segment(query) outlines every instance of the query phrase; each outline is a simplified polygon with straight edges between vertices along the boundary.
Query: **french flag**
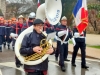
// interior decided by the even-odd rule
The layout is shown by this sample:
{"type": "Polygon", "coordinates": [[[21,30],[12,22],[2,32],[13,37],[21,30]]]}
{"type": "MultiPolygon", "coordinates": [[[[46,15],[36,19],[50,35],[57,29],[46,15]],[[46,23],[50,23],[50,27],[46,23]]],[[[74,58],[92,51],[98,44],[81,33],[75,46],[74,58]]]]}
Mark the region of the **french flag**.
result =
{"type": "Polygon", "coordinates": [[[39,7],[40,5],[40,1],[38,0],[37,6],[39,7]]]}
{"type": "Polygon", "coordinates": [[[82,31],[84,31],[88,24],[88,16],[87,5],[87,1],[85,0],[78,0],[76,6],[74,7],[73,14],[75,21],[75,23],[79,33],[80,33],[81,35],[82,31]]]}

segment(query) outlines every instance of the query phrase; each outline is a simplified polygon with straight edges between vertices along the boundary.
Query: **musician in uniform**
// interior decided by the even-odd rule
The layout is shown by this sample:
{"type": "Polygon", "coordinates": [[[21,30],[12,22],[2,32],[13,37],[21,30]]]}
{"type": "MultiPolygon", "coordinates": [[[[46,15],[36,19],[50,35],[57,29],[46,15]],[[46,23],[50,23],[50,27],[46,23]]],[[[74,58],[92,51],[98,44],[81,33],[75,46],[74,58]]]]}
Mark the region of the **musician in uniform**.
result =
{"type": "Polygon", "coordinates": [[[44,27],[44,32],[45,30],[47,34],[54,32],[54,26],[50,24],[48,20],[47,21],[47,17],[45,20],[44,27]]]}
{"type": "MultiPolygon", "coordinates": [[[[19,34],[21,33],[23,24],[24,24],[24,18],[21,14],[18,18],[18,23],[17,23],[13,25],[11,30],[11,34],[10,34],[13,39],[13,50],[14,48],[15,42],[19,34]]],[[[16,63],[15,61],[16,67],[18,67],[19,68],[22,64],[21,63],[15,55],[16,63]]]]}
{"type": "Polygon", "coordinates": [[[5,42],[4,44],[5,40],[5,27],[4,22],[4,18],[0,17],[0,52],[2,52],[2,45],[3,43],[5,47],[5,42]]]}
{"type": "MultiPolygon", "coordinates": [[[[72,33],[68,27],[67,23],[67,19],[64,15],[61,19],[61,25],[60,25],[56,28],[57,32],[56,34],[57,38],[57,46],[59,50],[58,51],[60,52],[58,52],[60,55],[59,64],[61,68],[61,69],[64,73],[66,69],[65,68],[64,60],[65,61],[71,61],[67,59],[68,53],[68,40],[71,39],[72,39],[72,41],[75,45],[75,42],[72,36],[72,33]]],[[[57,58],[57,57],[56,56],[56,58],[57,58]]]]}
{"type": "Polygon", "coordinates": [[[85,52],[86,48],[86,43],[85,42],[86,38],[85,40],[86,36],[86,31],[84,31],[80,34],[77,29],[76,26],[74,26],[73,33],[75,40],[76,44],[73,49],[75,50],[73,50],[72,59],[72,66],[76,66],[75,61],[77,54],[77,53],[80,47],[81,53],[81,62],[82,60],[81,64],[81,68],[85,68],[86,69],[90,67],[86,66],[86,59],[85,61],[86,55],[86,50],[85,52]]]}
{"type": "Polygon", "coordinates": [[[27,23],[23,25],[22,30],[23,31],[27,28],[31,26],[32,26],[36,16],[34,12],[31,12],[28,17],[28,21],[25,22],[27,23]]]}
{"type": "Polygon", "coordinates": [[[30,13],[28,19],[29,17],[28,24],[29,27],[32,26],[36,16],[34,12],[32,12],[30,13]]]}
{"type": "Polygon", "coordinates": [[[10,35],[11,25],[11,20],[8,20],[8,25],[7,23],[5,32],[6,36],[6,40],[8,48],[9,49],[10,49],[10,45],[11,41],[10,35]]]}
{"type": "MultiPolygon", "coordinates": [[[[35,19],[34,24],[33,23],[34,27],[33,32],[26,34],[23,39],[22,42],[20,50],[21,55],[26,56],[32,55],[32,54],[36,53],[41,54],[42,49],[43,50],[40,46],[40,42],[41,40],[46,38],[42,33],[43,28],[44,24],[44,22],[43,21],[39,19],[35,19]]],[[[37,65],[24,65],[24,67],[25,71],[29,74],[26,75],[47,75],[48,65],[48,58],[41,63],[37,65]]],[[[52,51],[54,51],[52,47],[51,46],[49,50],[48,48],[47,54],[50,54],[54,52],[52,51]]]]}

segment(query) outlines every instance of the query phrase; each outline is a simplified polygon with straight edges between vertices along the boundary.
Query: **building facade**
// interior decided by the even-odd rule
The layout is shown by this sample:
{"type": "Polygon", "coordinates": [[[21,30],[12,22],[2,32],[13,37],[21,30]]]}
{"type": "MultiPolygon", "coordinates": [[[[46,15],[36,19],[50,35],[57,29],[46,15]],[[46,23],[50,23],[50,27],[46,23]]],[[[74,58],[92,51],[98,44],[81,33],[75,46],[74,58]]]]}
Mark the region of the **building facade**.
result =
{"type": "Polygon", "coordinates": [[[0,8],[2,12],[4,17],[6,16],[6,0],[0,0],[0,8]]]}

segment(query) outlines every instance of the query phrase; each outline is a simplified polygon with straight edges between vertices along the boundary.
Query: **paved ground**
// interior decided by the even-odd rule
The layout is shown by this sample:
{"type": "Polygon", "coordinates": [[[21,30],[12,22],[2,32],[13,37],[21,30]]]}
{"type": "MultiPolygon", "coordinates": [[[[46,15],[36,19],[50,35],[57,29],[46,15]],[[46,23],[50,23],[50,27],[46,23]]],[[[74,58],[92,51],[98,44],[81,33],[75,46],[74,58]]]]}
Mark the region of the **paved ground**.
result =
{"type": "MultiPolygon", "coordinates": [[[[57,61],[55,61],[54,55],[51,55],[49,58],[49,66],[48,75],[100,75],[100,60],[95,59],[91,59],[87,58],[87,65],[91,68],[87,69],[89,70],[81,69],[81,58],[79,57],[77,57],[76,63],[77,67],[76,68],[71,66],[71,62],[65,62],[66,68],[66,72],[63,72],[61,71],[57,61]]],[[[23,69],[23,67],[20,68],[16,68],[15,64],[14,63],[14,52],[11,50],[5,50],[1,53],[0,54],[0,75],[25,75],[25,73],[23,69]]],[[[71,57],[72,57],[69,53],[68,59],[72,60],[71,59],[71,57]]]]}

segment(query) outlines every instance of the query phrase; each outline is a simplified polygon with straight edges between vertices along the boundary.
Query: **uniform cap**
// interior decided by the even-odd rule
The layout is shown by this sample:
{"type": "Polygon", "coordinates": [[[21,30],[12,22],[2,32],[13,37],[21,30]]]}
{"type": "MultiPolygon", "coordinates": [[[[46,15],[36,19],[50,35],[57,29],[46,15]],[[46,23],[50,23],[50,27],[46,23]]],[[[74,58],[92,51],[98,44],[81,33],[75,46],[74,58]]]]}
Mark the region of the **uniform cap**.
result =
{"type": "Polygon", "coordinates": [[[40,24],[44,24],[44,22],[43,21],[39,19],[35,19],[33,23],[33,25],[40,24]]]}
{"type": "Polygon", "coordinates": [[[34,12],[32,12],[29,14],[29,18],[35,18],[36,16],[34,12]]]}
{"type": "Polygon", "coordinates": [[[25,18],[23,17],[25,16],[21,15],[17,18],[25,18]]]}
{"type": "Polygon", "coordinates": [[[67,18],[68,17],[64,16],[60,19],[63,20],[67,20],[67,18]]]}

